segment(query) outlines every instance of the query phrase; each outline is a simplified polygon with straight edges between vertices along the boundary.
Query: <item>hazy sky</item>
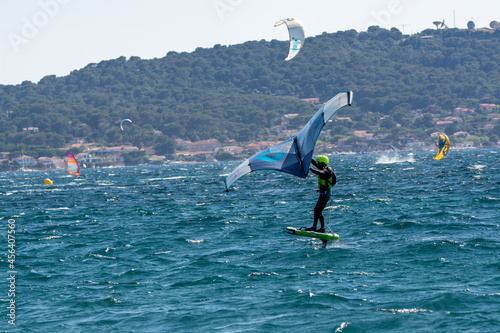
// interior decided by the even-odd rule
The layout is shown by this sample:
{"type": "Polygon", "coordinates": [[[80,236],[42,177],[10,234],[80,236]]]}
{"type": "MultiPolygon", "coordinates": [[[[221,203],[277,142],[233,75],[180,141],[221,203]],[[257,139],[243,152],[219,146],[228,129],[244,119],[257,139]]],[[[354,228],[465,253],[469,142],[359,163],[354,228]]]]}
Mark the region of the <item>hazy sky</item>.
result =
{"type": "Polygon", "coordinates": [[[198,47],[211,47],[216,44],[231,45],[251,40],[288,40],[288,33],[285,26],[273,27],[278,19],[292,17],[300,19],[305,27],[306,37],[343,30],[355,29],[364,32],[370,25],[378,25],[384,28],[396,27],[406,34],[416,33],[428,28],[436,28],[431,22],[444,19],[449,27],[466,28],[468,20],[473,20],[477,27],[488,27],[492,20],[500,21],[500,1],[496,0],[354,0],[346,1],[324,0],[107,0],[0,0],[0,84],[18,84],[26,80],[37,82],[46,75],[64,76],[89,64],[120,57],[138,56],[143,59],[161,58],[169,51],[192,51],[198,47]]]}

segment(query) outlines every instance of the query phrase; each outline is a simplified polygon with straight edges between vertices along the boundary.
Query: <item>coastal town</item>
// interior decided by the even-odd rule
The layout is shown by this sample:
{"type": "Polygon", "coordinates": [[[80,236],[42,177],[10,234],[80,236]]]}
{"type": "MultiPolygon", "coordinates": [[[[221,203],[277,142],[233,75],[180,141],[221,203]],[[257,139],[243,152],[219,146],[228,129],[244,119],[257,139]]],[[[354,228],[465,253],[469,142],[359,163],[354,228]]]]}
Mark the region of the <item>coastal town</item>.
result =
{"type": "MultiPolygon", "coordinates": [[[[75,139],[68,143],[66,147],[60,149],[63,156],[66,151],[76,151],[75,158],[84,168],[119,167],[134,164],[126,163],[124,156],[128,153],[141,154],[147,164],[166,164],[173,161],[188,162],[197,162],[221,160],[241,160],[280,142],[291,138],[298,134],[299,129],[290,129],[289,122],[299,114],[284,114],[280,125],[266,129],[266,134],[259,141],[241,144],[232,139],[227,142],[221,142],[215,139],[203,140],[192,142],[176,138],[176,150],[174,154],[168,156],[155,154],[154,148],[150,146],[141,148],[131,145],[124,145],[109,147],[100,146],[97,142],[86,142],[82,139],[75,139]]],[[[432,150],[435,146],[432,140],[425,141],[417,140],[410,136],[405,138],[404,144],[398,147],[383,140],[387,134],[383,133],[376,133],[365,130],[352,130],[349,135],[335,140],[332,131],[325,130],[317,146],[317,152],[329,154],[348,153],[393,152],[432,150]]],[[[60,156],[44,157],[35,158],[26,154],[11,159],[9,152],[0,152],[0,164],[12,171],[36,169],[41,170],[66,168],[66,159],[60,156]]],[[[468,139],[473,135],[477,135],[476,131],[457,131],[452,134],[452,149],[466,149],[481,148],[484,144],[468,139]]],[[[475,112],[475,110],[464,108],[454,108],[452,116],[433,119],[436,126],[444,128],[455,123],[460,123],[463,118],[475,112]]],[[[481,134],[486,134],[494,129],[494,123],[500,119],[499,106],[494,104],[481,104],[480,108],[487,111],[487,123],[479,130],[481,134]]],[[[335,124],[352,123],[352,119],[347,116],[340,116],[329,121],[335,124]]],[[[38,133],[38,127],[29,127],[22,130],[29,133],[38,133]]],[[[409,111],[413,118],[423,117],[420,111],[409,111]]],[[[306,99],[310,103],[317,104],[319,99],[306,99]]],[[[495,142],[492,147],[500,147],[499,142],[495,142]]],[[[155,130],[155,134],[162,134],[155,130]]]]}

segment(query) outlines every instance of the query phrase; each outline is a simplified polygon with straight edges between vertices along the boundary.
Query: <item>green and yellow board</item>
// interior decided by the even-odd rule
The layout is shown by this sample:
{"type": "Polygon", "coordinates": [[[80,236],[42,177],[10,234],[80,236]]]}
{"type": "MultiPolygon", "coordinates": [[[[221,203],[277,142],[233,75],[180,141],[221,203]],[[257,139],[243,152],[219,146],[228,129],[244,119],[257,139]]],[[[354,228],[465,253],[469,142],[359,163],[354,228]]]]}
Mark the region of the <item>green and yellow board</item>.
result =
{"type": "Polygon", "coordinates": [[[293,227],[287,227],[286,230],[287,233],[292,234],[299,236],[302,236],[316,238],[327,241],[330,240],[337,240],[339,239],[339,235],[334,233],[320,233],[311,231],[307,231],[302,228],[298,229],[293,227]]]}

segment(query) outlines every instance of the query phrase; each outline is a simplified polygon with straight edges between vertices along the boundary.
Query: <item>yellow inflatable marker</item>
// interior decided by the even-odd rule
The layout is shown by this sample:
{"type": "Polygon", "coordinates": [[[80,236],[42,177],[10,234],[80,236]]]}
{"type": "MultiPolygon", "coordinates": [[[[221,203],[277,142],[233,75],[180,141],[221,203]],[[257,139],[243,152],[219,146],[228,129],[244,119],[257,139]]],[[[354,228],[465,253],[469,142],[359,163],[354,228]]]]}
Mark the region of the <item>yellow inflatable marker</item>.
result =
{"type": "Polygon", "coordinates": [[[44,180],[44,184],[47,185],[51,185],[54,183],[48,178],[44,180]]]}

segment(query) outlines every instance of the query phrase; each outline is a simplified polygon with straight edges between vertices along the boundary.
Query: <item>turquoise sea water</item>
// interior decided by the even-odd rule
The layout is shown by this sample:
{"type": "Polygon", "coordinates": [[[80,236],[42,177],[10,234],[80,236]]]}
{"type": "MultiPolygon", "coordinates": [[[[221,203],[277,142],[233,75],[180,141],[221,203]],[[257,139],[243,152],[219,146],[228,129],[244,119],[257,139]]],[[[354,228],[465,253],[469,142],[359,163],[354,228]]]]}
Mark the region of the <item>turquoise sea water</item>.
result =
{"type": "Polygon", "coordinates": [[[166,166],[84,170],[78,179],[64,171],[0,173],[0,276],[0,330],[18,332],[303,332],[307,331],[330,332],[498,332],[500,327],[500,150],[452,151],[444,160],[433,161],[434,152],[424,152],[413,155],[343,155],[330,157],[339,182],[334,188],[329,227],[341,237],[322,250],[320,241],[286,234],[285,227],[310,226],[317,195],[315,178],[300,179],[283,173],[263,171],[248,175],[238,181],[228,193],[224,192],[223,179],[238,163],[173,164],[166,166]],[[16,326],[9,324],[8,239],[8,219],[15,223],[15,304],[16,326]],[[47,176],[53,180],[53,186],[42,185],[47,176]]]}

